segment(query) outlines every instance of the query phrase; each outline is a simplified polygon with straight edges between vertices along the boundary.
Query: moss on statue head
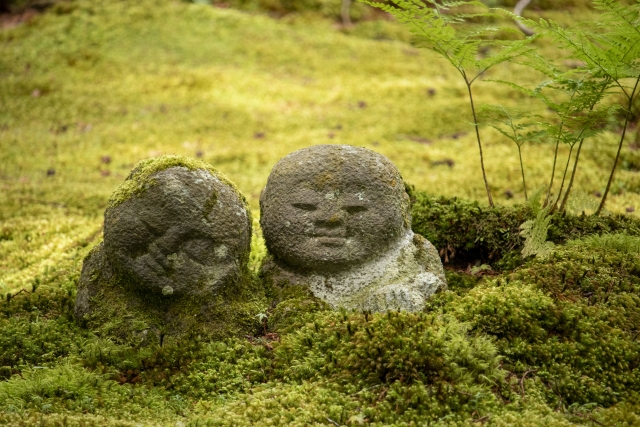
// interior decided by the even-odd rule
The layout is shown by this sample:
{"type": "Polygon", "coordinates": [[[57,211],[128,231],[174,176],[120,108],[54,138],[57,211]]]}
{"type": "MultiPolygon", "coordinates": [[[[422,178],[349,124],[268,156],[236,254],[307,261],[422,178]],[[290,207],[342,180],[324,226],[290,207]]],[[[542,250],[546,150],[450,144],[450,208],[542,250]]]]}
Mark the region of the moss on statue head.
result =
{"type": "Polygon", "coordinates": [[[247,201],[243,194],[238,190],[237,186],[224,175],[209,164],[200,160],[182,156],[172,155],[168,155],[142,160],[136,164],[123,183],[114,191],[110,197],[108,205],[108,209],[112,209],[132,197],[142,194],[146,189],[155,184],[153,180],[153,175],[161,171],[174,167],[183,167],[189,170],[205,170],[228,186],[234,190],[244,205],[248,215],[252,214],[247,201]]]}

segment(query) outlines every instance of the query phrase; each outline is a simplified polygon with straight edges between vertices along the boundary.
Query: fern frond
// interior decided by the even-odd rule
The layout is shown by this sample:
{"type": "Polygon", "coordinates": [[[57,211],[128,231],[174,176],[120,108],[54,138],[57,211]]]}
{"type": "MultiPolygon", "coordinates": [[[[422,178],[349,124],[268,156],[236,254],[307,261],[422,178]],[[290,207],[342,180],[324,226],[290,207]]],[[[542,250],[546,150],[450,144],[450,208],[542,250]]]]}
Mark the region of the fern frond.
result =
{"type": "Polygon", "coordinates": [[[526,20],[526,24],[546,33],[562,46],[570,50],[572,55],[585,63],[585,67],[596,77],[609,78],[629,97],[628,93],[622,80],[629,78],[637,78],[640,73],[640,16],[640,5],[628,6],[614,0],[594,0],[595,7],[604,12],[601,16],[598,23],[598,32],[590,28],[583,29],[565,29],[553,21],[542,19],[538,21],[526,20]]]}
{"type": "Polygon", "coordinates": [[[551,206],[541,208],[541,203],[545,188],[541,186],[530,198],[528,203],[533,211],[535,218],[524,222],[520,227],[520,235],[524,237],[525,241],[523,246],[522,253],[523,257],[535,256],[541,258],[547,257],[553,250],[555,246],[552,242],[547,241],[547,236],[550,224],[551,218],[550,212],[551,206]]]}
{"type": "Polygon", "coordinates": [[[490,126],[512,141],[520,148],[524,143],[538,140],[547,135],[544,122],[536,120],[539,116],[533,115],[523,110],[515,108],[509,108],[499,105],[483,105],[479,113],[481,124],[490,126]]]}
{"type": "Polygon", "coordinates": [[[544,195],[545,187],[540,187],[535,191],[529,199],[527,203],[532,210],[536,217],[543,209],[541,205],[542,197],[544,195]]]}
{"type": "Polygon", "coordinates": [[[392,5],[369,0],[362,0],[367,4],[381,9],[393,15],[398,20],[406,25],[415,37],[416,46],[429,49],[441,55],[447,60],[463,75],[469,84],[488,69],[496,65],[527,53],[526,46],[535,38],[528,38],[524,40],[498,42],[490,40],[488,36],[496,32],[498,28],[487,26],[481,28],[473,27],[469,30],[456,28],[452,25],[471,18],[495,16],[482,2],[474,0],[463,1],[459,0],[427,0],[423,2],[419,0],[391,0],[392,5]],[[486,58],[478,59],[480,47],[488,45],[500,47],[486,58]],[[469,7],[480,8],[482,12],[468,12],[469,7]]]}
{"type": "Polygon", "coordinates": [[[484,81],[502,84],[503,84],[524,94],[525,95],[532,97],[532,98],[536,96],[534,90],[529,89],[525,87],[512,82],[496,79],[488,79],[484,81]]]}
{"type": "Polygon", "coordinates": [[[640,35],[640,31],[639,27],[640,23],[640,5],[627,6],[622,4],[616,0],[593,0],[594,8],[604,12],[599,21],[598,25],[602,27],[607,27],[614,25],[626,24],[627,27],[640,35]]]}
{"type": "Polygon", "coordinates": [[[484,59],[477,61],[477,68],[484,70],[488,69],[498,64],[509,61],[517,57],[523,56],[529,52],[533,51],[533,49],[527,49],[527,46],[535,40],[538,36],[532,36],[522,40],[511,41],[503,45],[501,50],[497,53],[484,59]]]}

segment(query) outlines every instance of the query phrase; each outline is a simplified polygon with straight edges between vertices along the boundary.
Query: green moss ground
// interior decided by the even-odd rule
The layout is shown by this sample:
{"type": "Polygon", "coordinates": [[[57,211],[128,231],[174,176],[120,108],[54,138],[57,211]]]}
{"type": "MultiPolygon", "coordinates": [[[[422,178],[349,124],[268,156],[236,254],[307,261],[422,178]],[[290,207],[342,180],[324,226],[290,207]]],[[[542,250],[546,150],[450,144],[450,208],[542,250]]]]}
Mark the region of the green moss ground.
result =
{"type": "MultiPolygon", "coordinates": [[[[6,296],[0,307],[0,423],[11,425],[426,425],[640,425],[640,325],[638,224],[626,207],[639,207],[637,153],[626,147],[608,207],[615,214],[598,220],[571,216],[553,218],[549,236],[558,246],[547,261],[521,260],[518,226],[529,214],[526,208],[508,207],[523,201],[515,146],[485,129],[487,171],[499,209],[486,208],[475,143],[469,130],[464,88],[444,62],[409,45],[406,30],[391,21],[363,21],[347,32],[312,14],[294,13],[281,18],[173,1],[91,2],[63,2],[24,25],[0,31],[0,294],[6,296]],[[103,334],[77,326],[72,317],[77,282],[83,258],[100,239],[102,216],[110,195],[139,160],[167,153],[202,158],[238,185],[253,210],[255,231],[250,264],[255,271],[265,253],[257,225],[259,194],[275,161],[293,150],[314,144],[335,142],[364,146],[388,156],[415,187],[414,226],[450,258],[449,289],[432,300],[425,314],[374,315],[328,312],[322,303],[296,289],[266,290],[277,305],[256,317],[255,335],[210,343],[196,336],[182,342],[141,348],[116,343],[103,334]],[[494,271],[483,269],[467,275],[476,264],[489,264],[494,271]]],[[[582,192],[572,203],[573,213],[592,210],[614,156],[616,133],[607,133],[585,146],[577,183],[582,192]]],[[[532,189],[545,184],[551,163],[552,146],[524,146],[526,175],[532,189]]],[[[524,102],[517,92],[481,81],[477,88],[478,102],[524,102]]],[[[535,75],[514,65],[495,69],[485,79],[499,79],[517,75],[521,82],[538,82],[535,75]]],[[[564,23],[595,18],[593,10],[539,12],[564,23]]],[[[540,49],[557,56],[543,41],[540,49]]]]}
{"type": "Polygon", "coordinates": [[[328,418],[342,425],[471,425],[478,419],[497,425],[638,425],[640,345],[637,340],[640,323],[640,257],[637,237],[590,239],[558,247],[547,261],[531,261],[513,272],[497,276],[474,277],[450,272],[450,289],[432,298],[424,314],[397,313],[375,314],[327,311],[324,305],[298,289],[284,289],[272,295],[277,303],[255,335],[211,342],[194,337],[161,346],[136,347],[115,343],[97,331],[84,330],[72,320],[75,275],[62,282],[54,273],[32,290],[15,296],[0,306],[1,421],[14,425],[76,423],[125,425],[132,420],[147,425],[327,425],[328,418]]]}

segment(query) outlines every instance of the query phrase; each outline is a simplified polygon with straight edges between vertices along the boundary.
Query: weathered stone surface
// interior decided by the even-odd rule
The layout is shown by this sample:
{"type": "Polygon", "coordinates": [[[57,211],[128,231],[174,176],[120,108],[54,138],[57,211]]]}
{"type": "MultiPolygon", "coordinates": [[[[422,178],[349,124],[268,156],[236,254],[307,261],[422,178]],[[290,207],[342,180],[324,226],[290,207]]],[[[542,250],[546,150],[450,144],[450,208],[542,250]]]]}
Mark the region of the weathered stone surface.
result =
{"type": "Polygon", "coordinates": [[[333,306],[375,311],[402,309],[410,311],[420,310],[427,298],[440,288],[446,287],[443,268],[435,248],[425,238],[413,234],[410,228],[411,221],[409,199],[399,172],[387,158],[370,150],[350,146],[318,145],[297,151],[285,157],[276,164],[261,195],[261,224],[269,255],[262,268],[263,274],[275,281],[309,286],[313,293],[333,306]]]}
{"type": "Polygon", "coordinates": [[[76,301],[76,316],[100,327],[110,328],[127,339],[148,340],[146,335],[177,335],[211,326],[211,322],[234,322],[235,313],[228,310],[242,298],[243,290],[250,282],[247,266],[251,237],[251,215],[245,200],[227,179],[205,163],[187,158],[168,156],[140,162],[119,189],[114,192],[105,213],[104,242],[94,249],[85,260],[76,301]]]}
{"type": "Polygon", "coordinates": [[[152,183],[142,195],[133,197],[105,211],[104,247],[108,259],[122,277],[130,278],[132,283],[149,291],[166,295],[209,295],[219,287],[238,278],[250,247],[251,229],[248,211],[237,192],[208,171],[203,169],[190,170],[185,167],[177,166],[157,172],[149,178],[152,183]]]}

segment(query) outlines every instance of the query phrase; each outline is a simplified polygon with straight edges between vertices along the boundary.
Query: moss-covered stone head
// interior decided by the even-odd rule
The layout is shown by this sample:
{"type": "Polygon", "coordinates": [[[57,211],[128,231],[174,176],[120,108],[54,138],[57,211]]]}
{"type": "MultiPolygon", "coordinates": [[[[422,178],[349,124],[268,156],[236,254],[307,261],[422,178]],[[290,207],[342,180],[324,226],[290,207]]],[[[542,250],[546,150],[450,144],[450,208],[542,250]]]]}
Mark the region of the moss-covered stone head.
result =
{"type": "Polygon", "coordinates": [[[245,200],[227,179],[205,163],[177,156],[166,156],[140,162],[119,189],[115,192],[105,213],[104,244],[106,255],[119,276],[131,286],[161,295],[207,295],[240,277],[246,269],[251,237],[251,218],[245,200]]]}
{"type": "Polygon", "coordinates": [[[410,224],[409,199],[405,191],[403,180],[397,169],[386,157],[367,149],[342,145],[318,145],[293,152],[276,163],[261,196],[261,223],[267,247],[276,259],[292,267],[314,271],[342,271],[363,263],[385,252],[409,230],[410,224]]]}

